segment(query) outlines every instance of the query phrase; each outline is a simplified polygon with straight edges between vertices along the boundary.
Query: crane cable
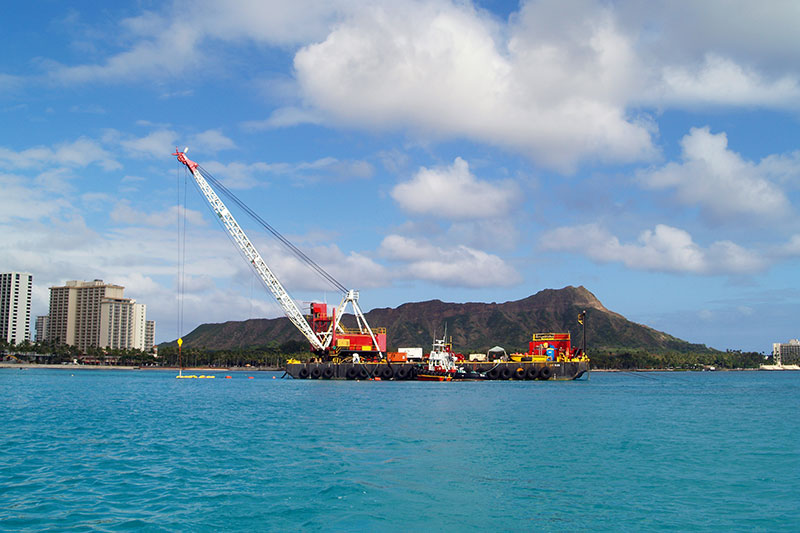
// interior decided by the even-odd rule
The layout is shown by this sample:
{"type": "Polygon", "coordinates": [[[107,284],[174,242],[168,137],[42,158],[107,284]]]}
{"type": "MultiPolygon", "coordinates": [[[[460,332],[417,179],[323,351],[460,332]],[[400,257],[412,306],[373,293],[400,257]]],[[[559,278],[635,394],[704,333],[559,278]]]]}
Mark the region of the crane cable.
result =
{"type": "Polygon", "coordinates": [[[184,328],[184,306],[185,284],[185,266],[186,244],[186,211],[187,191],[188,187],[186,174],[184,172],[183,197],[181,197],[181,191],[180,172],[178,169],[176,182],[177,196],[178,238],[178,278],[176,281],[178,296],[177,309],[177,324],[176,322],[178,345],[178,366],[182,370],[181,352],[182,336],[184,328]]]}
{"type": "Polygon", "coordinates": [[[347,293],[348,289],[286,238],[273,227],[265,221],[212,175],[200,166],[196,168],[203,176],[208,181],[218,190],[242,209],[247,214],[269,232],[301,261],[313,270],[335,288],[343,293],[347,293]]]}

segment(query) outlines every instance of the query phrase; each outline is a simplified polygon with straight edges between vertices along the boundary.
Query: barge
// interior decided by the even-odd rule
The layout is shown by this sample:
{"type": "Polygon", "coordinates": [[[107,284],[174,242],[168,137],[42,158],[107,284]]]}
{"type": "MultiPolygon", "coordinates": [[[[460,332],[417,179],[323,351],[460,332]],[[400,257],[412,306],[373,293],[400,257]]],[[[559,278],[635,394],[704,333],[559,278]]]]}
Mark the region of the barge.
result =
{"type": "MultiPolygon", "coordinates": [[[[354,362],[313,362],[305,363],[291,359],[287,364],[285,370],[288,375],[296,379],[331,379],[364,380],[374,379],[403,381],[410,380],[418,380],[420,376],[426,376],[427,365],[418,363],[354,362]]],[[[587,376],[590,370],[589,361],[572,361],[536,363],[530,362],[479,362],[471,361],[458,365],[463,371],[452,374],[451,380],[575,380],[587,376]]]]}
{"type": "Polygon", "coordinates": [[[490,361],[468,361],[450,351],[450,345],[440,341],[434,342],[434,348],[422,362],[402,361],[392,362],[389,357],[364,361],[357,355],[329,361],[302,362],[293,358],[288,361],[285,370],[288,375],[296,379],[388,380],[405,381],[409,380],[432,381],[475,380],[559,380],[563,381],[580,379],[588,376],[591,363],[582,350],[572,351],[569,333],[535,333],[525,354],[513,354],[490,361]]]}

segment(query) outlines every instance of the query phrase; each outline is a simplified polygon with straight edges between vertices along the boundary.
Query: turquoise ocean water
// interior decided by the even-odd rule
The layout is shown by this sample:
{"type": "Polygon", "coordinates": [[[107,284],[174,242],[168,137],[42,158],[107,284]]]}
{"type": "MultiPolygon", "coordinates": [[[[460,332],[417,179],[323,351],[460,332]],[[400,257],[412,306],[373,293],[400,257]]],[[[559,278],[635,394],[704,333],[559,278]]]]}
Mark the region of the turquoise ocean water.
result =
{"type": "Polygon", "coordinates": [[[800,531],[800,373],[736,372],[696,373],[593,373],[589,381],[448,383],[311,381],[271,379],[281,373],[231,373],[233,379],[176,380],[172,371],[0,370],[0,530],[151,531],[288,530],[381,531],[533,531],[619,530],[800,531]]]}

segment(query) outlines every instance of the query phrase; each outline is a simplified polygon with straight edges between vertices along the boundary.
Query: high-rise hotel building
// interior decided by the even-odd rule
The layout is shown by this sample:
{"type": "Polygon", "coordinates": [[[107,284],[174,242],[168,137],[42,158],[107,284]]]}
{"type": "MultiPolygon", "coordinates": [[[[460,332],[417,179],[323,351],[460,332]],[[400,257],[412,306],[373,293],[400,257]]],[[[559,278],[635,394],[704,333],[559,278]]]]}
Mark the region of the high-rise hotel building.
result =
{"type": "Polygon", "coordinates": [[[0,338],[8,343],[19,344],[25,341],[30,341],[31,300],[33,276],[29,273],[17,272],[0,273],[0,338]]]}
{"type": "Polygon", "coordinates": [[[50,287],[50,314],[48,319],[47,338],[51,342],[76,346],[83,351],[90,347],[128,349],[133,348],[149,351],[153,345],[146,345],[146,306],[123,296],[124,287],[106,283],[101,280],[95,280],[90,282],[76,281],[67,281],[64,287],[50,287]]]}

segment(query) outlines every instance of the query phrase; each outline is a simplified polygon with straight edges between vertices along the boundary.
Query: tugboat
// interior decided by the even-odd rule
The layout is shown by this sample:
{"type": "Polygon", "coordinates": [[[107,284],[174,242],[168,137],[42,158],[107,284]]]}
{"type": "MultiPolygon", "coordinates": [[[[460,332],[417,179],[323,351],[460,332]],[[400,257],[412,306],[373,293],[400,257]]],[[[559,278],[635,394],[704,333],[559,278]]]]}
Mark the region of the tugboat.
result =
{"type": "Polygon", "coordinates": [[[446,342],[446,329],[445,335],[441,340],[434,339],[433,346],[428,358],[428,363],[427,367],[420,369],[416,375],[416,380],[421,381],[450,381],[459,374],[459,369],[456,365],[456,358],[452,351],[452,344],[446,342]]]}

